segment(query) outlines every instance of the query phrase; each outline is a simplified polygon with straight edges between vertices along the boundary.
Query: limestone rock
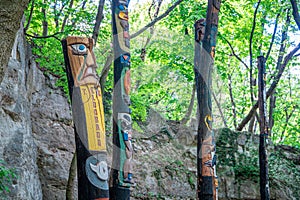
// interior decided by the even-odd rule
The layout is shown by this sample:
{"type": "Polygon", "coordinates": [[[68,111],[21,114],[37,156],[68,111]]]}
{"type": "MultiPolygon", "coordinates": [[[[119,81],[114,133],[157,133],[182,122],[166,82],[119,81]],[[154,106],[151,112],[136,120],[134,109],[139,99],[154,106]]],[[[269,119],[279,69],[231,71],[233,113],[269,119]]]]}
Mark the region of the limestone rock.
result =
{"type": "Polygon", "coordinates": [[[40,179],[38,172],[38,168],[36,164],[37,160],[37,147],[33,139],[31,132],[31,121],[30,117],[31,107],[31,101],[30,97],[33,86],[26,78],[28,73],[34,74],[35,72],[27,65],[25,52],[26,47],[22,28],[17,34],[14,51],[18,53],[19,57],[11,57],[6,71],[0,86],[0,135],[1,139],[0,146],[0,159],[6,163],[7,167],[15,169],[17,177],[13,182],[11,189],[11,191],[5,199],[42,199],[42,195],[40,179]]]}

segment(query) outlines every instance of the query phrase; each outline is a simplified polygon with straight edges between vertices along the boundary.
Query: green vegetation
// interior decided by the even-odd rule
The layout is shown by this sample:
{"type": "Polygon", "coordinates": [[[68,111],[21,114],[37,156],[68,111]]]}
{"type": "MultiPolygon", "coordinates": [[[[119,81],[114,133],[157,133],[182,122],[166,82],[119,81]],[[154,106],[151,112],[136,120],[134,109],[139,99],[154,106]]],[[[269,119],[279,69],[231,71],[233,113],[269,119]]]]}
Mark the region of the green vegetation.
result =
{"type": "Polygon", "coordinates": [[[14,170],[9,168],[4,165],[5,164],[4,161],[0,160],[0,196],[5,197],[8,192],[9,194],[13,179],[17,178],[14,170]]]}
{"type": "MultiPolygon", "coordinates": [[[[213,88],[216,97],[213,102],[214,122],[214,128],[220,128],[226,126],[231,129],[235,129],[248,113],[257,98],[257,85],[255,79],[257,75],[256,58],[261,54],[268,57],[266,64],[267,70],[267,90],[271,86],[285,57],[297,44],[299,31],[292,15],[292,9],[290,1],[283,2],[263,1],[259,4],[257,15],[253,15],[258,3],[254,0],[233,1],[222,1],[219,24],[219,29],[214,70],[213,88]],[[216,101],[219,103],[223,116],[216,106],[216,101]],[[255,17],[255,28],[253,21],[255,17]]],[[[199,1],[184,1],[164,18],[154,25],[153,31],[147,30],[138,36],[131,39],[131,75],[132,81],[131,102],[132,116],[135,121],[145,121],[150,108],[154,108],[167,119],[179,121],[184,117],[191,101],[192,88],[194,83],[193,61],[194,53],[194,20],[205,17],[207,1],[197,0],[199,1]]],[[[30,22],[26,33],[39,67],[46,74],[51,74],[58,77],[57,86],[61,87],[67,92],[67,85],[62,51],[60,40],[69,35],[75,35],[91,37],[93,30],[98,5],[92,2],[74,0],[72,5],[70,0],[48,1],[36,0],[31,3],[26,13],[26,26],[29,20],[30,22]],[[32,18],[29,17],[32,9],[32,18]]],[[[299,128],[300,113],[299,106],[300,102],[299,83],[300,78],[299,65],[299,56],[294,56],[289,61],[276,88],[276,100],[272,115],[274,122],[271,138],[275,144],[286,144],[300,148],[300,132],[299,128]]],[[[106,2],[103,13],[103,18],[95,50],[100,75],[108,56],[111,52],[111,18],[110,3],[106,2]]],[[[153,20],[157,5],[150,8],[151,1],[135,2],[130,4],[130,33],[133,34],[151,21],[149,12],[153,20]]],[[[105,113],[110,112],[113,76],[111,69],[107,77],[104,90],[105,113]]],[[[158,16],[165,12],[175,1],[167,1],[162,3],[158,16]]],[[[255,119],[252,131],[258,133],[258,123],[255,119]]],[[[196,106],[194,106],[192,116],[196,116],[196,106]]],[[[243,129],[248,129],[249,123],[243,129]]]]}

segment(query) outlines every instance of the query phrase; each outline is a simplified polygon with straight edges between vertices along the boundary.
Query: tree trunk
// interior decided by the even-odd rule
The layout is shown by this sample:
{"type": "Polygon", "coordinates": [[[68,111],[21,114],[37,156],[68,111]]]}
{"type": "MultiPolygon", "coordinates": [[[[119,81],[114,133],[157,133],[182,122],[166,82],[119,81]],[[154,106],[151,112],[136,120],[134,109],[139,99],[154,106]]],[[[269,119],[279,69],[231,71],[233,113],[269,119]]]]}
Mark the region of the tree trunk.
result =
{"type": "Polygon", "coordinates": [[[108,180],[109,176],[106,158],[107,158],[105,134],[104,115],[103,111],[102,96],[98,78],[96,74],[96,64],[95,57],[92,50],[94,44],[92,38],[72,37],[68,37],[62,41],[64,55],[68,80],[69,90],[71,99],[73,119],[75,128],[75,135],[77,162],[78,188],[78,199],[81,200],[91,199],[108,200],[109,194],[108,180]]]}
{"type": "Polygon", "coordinates": [[[217,106],[223,122],[224,126],[224,127],[228,128],[227,123],[227,122],[223,113],[222,110],[221,106],[214,92],[212,92],[213,98],[214,99],[217,106]]]}
{"type": "MultiPolygon", "coordinates": [[[[43,16],[42,25],[43,29],[42,36],[45,37],[48,35],[48,26],[47,15],[46,8],[44,7],[42,7],[42,12],[43,16]]],[[[47,2],[44,0],[43,3],[45,6],[47,2]]]]}
{"type": "Polygon", "coordinates": [[[33,12],[35,5],[35,0],[31,0],[31,4],[29,17],[25,20],[27,20],[27,23],[25,27],[24,28],[24,32],[25,34],[28,29],[30,25],[32,18],[33,12]]]}
{"type": "Polygon", "coordinates": [[[6,70],[10,56],[11,56],[11,51],[15,40],[16,34],[20,27],[20,23],[25,9],[27,8],[29,1],[30,0],[0,0],[0,33],[1,37],[0,44],[1,48],[0,55],[0,83],[2,82],[4,74],[6,70]]]}
{"type": "MultiPolygon", "coordinates": [[[[290,24],[289,9],[287,12],[287,17],[285,25],[282,32],[280,49],[279,51],[278,58],[276,66],[276,71],[278,71],[282,63],[284,53],[286,48],[286,44],[287,36],[288,28],[290,24]]],[[[271,137],[272,129],[274,124],[274,120],[273,115],[274,109],[276,105],[276,87],[273,92],[272,92],[270,96],[269,111],[269,133],[271,137]]]]}
{"type": "Polygon", "coordinates": [[[206,20],[202,19],[198,20],[195,24],[195,49],[194,68],[197,90],[197,95],[199,111],[198,141],[197,148],[198,155],[197,158],[197,171],[198,175],[197,188],[197,195],[198,199],[209,200],[217,199],[217,194],[218,182],[216,174],[216,163],[215,146],[214,135],[212,129],[212,111],[211,94],[212,78],[211,76],[213,64],[213,60],[215,53],[216,40],[218,23],[218,15],[220,7],[220,1],[208,0],[208,4],[206,20]],[[202,40],[202,46],[200,45],[202,40]]]}
{"type": "Polygon", "coordinates": [[[107,57],[106,61],[103,68],[101,72],[100,79],[101,90],[104,91],[105,86],[107,79],[108,74],[110,70],[113,60],[113,53],[111,52],[110,51],[107,57]]]}
{"type": "Polygon", "coordinates": [[[67,186],[66,193],[66,200],[73,200],[74,194],[73,195],[74,188],[73,190],[74,186],[74,183],[76,175],[77,164],[76,151],[73,156],[69,170],[69,174],[67,186]]]}
{"type": "Polygon", "coordinates": [[[93,33],[92,37],[94,40],[96,45],[99,33],[100,26],[103,18],[103,11],[105,0],[99,0],[99,2],[96,18],[96,22],[93,29],[93,33]]]}
{"type": "Polygon", "coordinates": [[[191,98],[190,103],[188,107],[187,111],[184,117],[181,119],[180,124],[183,125],[187,123],[190,118],[191,115],[194,107],[194,103],[196,90],[196,84],[193,84],[193,86],[191,98]]]}
{"type": "MultiPolygon", "coordinates": [[[[235,103],[233,94],[232,89],[232,81],[231,74],[228,74],[228,86],[230,97],[231,104],[233,116],[234,127],[236,128],[237,127],[236,114],[236,105],[235,103]]],[[[228,64],[229,70],[230,68],[230,64],[228,64]]]]}
{"type": "Polygon", "coordinates": [[[290,0],[292,5],[293,11],[293,15],[296,23],[298,27],[298,30],[300,30],[300,17],[297,4],[297,0],[290,0]]]}
{"type": "MultiPolygon", "coordinates": [[[[67,23],[67,21],[69,17],[69,13],[66,13],[63,20],[61,28],[61,32],[63,32],[65,27],[67,23]]],[[[75,0],[70,0],[69,7],[69,9],[72,9],[74,1],[75,0]]]]}
{"type": "MultiPolygon", "coordinates": [[[[268,90],[267,89],[266,98],[267,98],[271,95],[274,90],[279,82],[280,79],[285,69],[285,68],[289,62],[300,48],[300,43],[298,43],[296,47],[289,52],[290,53],[286,55],[282,64],[281,64],[279,69],[268,90]]],[[[238,124],[237,131],[242,131],[242,130],[244,127],[249,121],[255,113],[257,108],[258,108],[258,103],[257,100],[248,113],[239,125],[238,124]]]]}
{"type": "Polygon", "coordinates": [[[261,199],[264,200],[268,200],[270,199],[269,188],[268,165],[266,149],[266,143],[268,139],[268,130],[269,132],[267,116],[266,101],[266,93],[265,82],[266,78],[265,69],[265,59],[263,56],[259,56],[261,57],[258,57],[258,75],[259,101],[260,129],[260,133],[259,154],[260,178],[260,189],[261,199]]]}
{"type": "Polygon", "coordinates": [[[131,111],[129,107],[130,103],[129,92],[130,94],[130,51],[129,53],[130,45],[129,35],[128,12],[128,5],[129,1],[113,0],[112,3],[112,22],[113,36],[114,58],[114,80],[113,103],[113,162],[111,171],[110,186],[110,196],[112,200],[125,200],[130,199],[130,188],[133,184],[132,177],[132,157],[133,151],[131,143],[132,129],[131,111]]]}

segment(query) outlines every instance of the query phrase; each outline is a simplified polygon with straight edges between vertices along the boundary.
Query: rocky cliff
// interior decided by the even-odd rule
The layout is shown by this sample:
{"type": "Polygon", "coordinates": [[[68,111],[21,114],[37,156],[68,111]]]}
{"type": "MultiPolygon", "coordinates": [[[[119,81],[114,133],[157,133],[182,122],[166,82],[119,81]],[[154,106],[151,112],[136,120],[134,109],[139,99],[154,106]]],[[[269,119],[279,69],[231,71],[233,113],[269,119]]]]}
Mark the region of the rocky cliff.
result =
{"type": "Polygon", "coordinates": [[[15,170],[17,177],[13,182],[10,193],[8,195],[7,199],[20,199],[25,200],[34,199],[38,200],[43,199],[64,199],[67,182],[69,174],[68,173],[75,146],[70,108],[66,97],[61,90],[55,87],[55,80],[50,76],[45,76],[39,69],[32,56],[30,46],[25,42],[22,28],[17,34],[11,57],[4,75],[3,80],[0,85],[0,133],[1,137],[0,150],[0,160],[3,160],[5,165],[15,170]]]}
{"type": "MultiPolygon", "coordinates": [[[[75,147],[71,113],[69,104],[65,94],[59,88],[55,87],[55,78],[43,74],[33,59],[29,47],[24,40],[23,32],[19,31],[5,75],[0,85],[0,133],[1,137],[0,146],[0,160],[5,160],[5,165],[15,169],[17,177],[12,183],[11,190],[5,199],[31,199],[35,200],[48,199],[65,199],[70,164],[75,147]]],[[[196,199],[196,166],[195,123],[185,126],[172,122],[164,120],[156,111],[150,110],[147,123],[136,123],[133,138],[136,187],[132,189],[132,199],[196,199]]],[[[216,130],[218,163],[219,189],[219,199],[259,199],[258,140],[258,136],[245,132],[234,132],[228,129],[216,130]]],[[[268,150],[270,170],[271,199],[300,199],[299,189],[300,181],[300,153],[298,149],[284,146],[275,146],[270,144],[268,150]]],[[[109,129],[107,135],[108,146],[110,149],[112,140],[109,129]]],[[[110,124],[109,115],[106,120],[110,124]]]]}
{"type": "Polygon", "coordinates": [[[37,76],[38,72],[35,66],[31,64],[33,62],[27,52],[29,52],[21,30],[16,35],[16,40],[9,63],[0,86],[0,100],[1,104],[0,113],[0,133],[1,137],[0,152],[0,159],[4,160],[6,165],[16,170],[17,178],[13,183],[11,190],[11,198],[18,199],[42,199],[41,185],[38,171],[39,171],[37,164],[38,154],[37,147],[32,134],[32,122],[31,117],[32,99],[32,95],[36,89],[35,84],[41,76],[37,76]]]}

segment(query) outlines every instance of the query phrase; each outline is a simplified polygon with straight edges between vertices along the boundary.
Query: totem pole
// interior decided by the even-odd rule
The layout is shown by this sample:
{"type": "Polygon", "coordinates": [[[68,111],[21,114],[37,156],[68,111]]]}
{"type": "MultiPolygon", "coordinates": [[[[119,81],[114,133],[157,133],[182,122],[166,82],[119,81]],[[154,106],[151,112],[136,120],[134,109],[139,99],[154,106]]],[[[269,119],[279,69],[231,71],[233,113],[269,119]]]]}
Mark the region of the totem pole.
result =
{"type": "Polygon", "coordinates": [[[216,157],[215,153],[216,149],[214,134],[212,127],[212,101],[211,103],[212,72],[215,52],[218,21],[218,15],[220,8],[221,0],[208,0],[207,14],[206,19],[201,19],[195,22],[195,47],[194,68],[197,91],[197,95],[199,112],[199,125],[198,123],[197,150],[198,153],[197,158],[197,198],[205,200],[216,200],[218,197],[217,191],[218,187],[218,181],[216,173],[216,157]]]}
{"type": "Polygon", "coordinates": [[[265,59],[263,56],[259,56],[258,59],[258,94],[259,100],[258,98],[259,106],[259,112],[260,118],[259,122],[260,128],[260,133],[259,154],[260,178],[260,189],[261,199],[264,200],[268,200],[270,199],[269,188],[268,165],[266,149],[266,143],[268,138],[269,130],[267,117],[266,100],[266,93],[265,82],[266,78],[265,59]]]}
{"type": "Polygon", "coordinates": [[[98,78],[96,72],[97,67],[94,54],[93,53],[93,45],[94,43],[92,38],[74,37],[72,36],[62,40],[63,49],[69,88],[72,106],[72,112],[74,124],[76,145],[77,163],[78,187],[78,199],[81,200],[93,199],[102,200],[109,200],[109,189],[108,182],[109,174],[107,164],[107,159],[105,129],[102,96],[98,78]]]}
{"type": "Polygon", "coordinates": [[[130,199],[130,188],[133,184],[132,175],[132,158],[133,150],[131,142],[132,132],[132,125],[129,95],[130,91],[130,54],[129,50],[130,46],[128,16],[128,8],[129,0],[112,0],[112,24],[113,36],[114,58],[114,81],[113,104],[113,160],[111,172],[110,187],[110,198],[113,200],[125,200],[130,199]]]}

